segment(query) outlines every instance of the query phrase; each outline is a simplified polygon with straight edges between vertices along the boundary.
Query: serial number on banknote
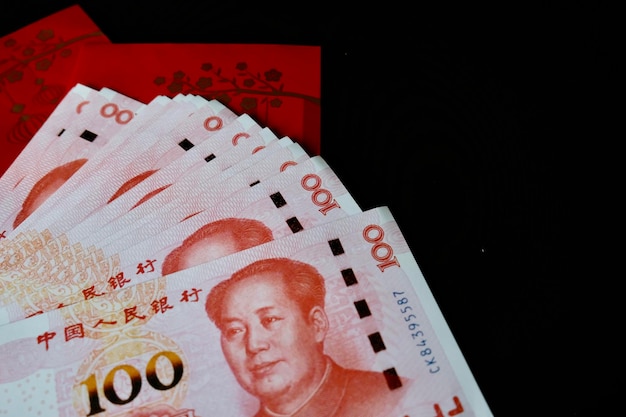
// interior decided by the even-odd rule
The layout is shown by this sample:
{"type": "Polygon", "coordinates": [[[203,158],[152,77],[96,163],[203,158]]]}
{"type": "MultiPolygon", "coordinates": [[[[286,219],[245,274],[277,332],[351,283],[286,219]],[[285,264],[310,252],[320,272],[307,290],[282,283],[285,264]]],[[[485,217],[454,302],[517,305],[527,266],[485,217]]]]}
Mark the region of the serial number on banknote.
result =
{"type": "Polygon", "coordinates": [[[415,346],[419,348],[419,354],[423,359],[430,373],[434,374],[440,371],[440,368],[435,358],[434,353],[428,345],[424,332],[420,328],[420,324],[417,319],[416,315],[412,313],[413,309],[411,305],[411,300],[405,296],[405,291],[393,291],[392,294],[399,308],[399,310],[414,342],[415,346]]]}

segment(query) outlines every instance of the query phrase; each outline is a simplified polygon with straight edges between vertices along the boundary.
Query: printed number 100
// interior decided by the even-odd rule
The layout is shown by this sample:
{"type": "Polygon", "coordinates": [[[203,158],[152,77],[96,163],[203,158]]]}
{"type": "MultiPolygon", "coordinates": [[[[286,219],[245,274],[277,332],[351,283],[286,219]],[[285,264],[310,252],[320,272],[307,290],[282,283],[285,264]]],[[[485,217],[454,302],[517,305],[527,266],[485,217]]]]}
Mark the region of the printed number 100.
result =
{"type": "MultiPolygon", "coordinates": [[[[140,371],[130,365],[119,365],[108,372],[104,380],[103,387],[104,396],[112,403],[118,405],[128,404],[136,398],[141,389],[142,380],[140,371]],[[114,382],[115,377],[118,372],[125,372],[131,380],[131,391],[127,398],[120,398],[115,389],[114,382]]],[[[156,354],[149,360],[146,366],[146,378],[149,384],[155,389],[163,391],[171,389],[179,383],[183,374],[183,366],[182,361],[178,355],[170,351],[164,351],[156,354]],[[157,374],[156,367],[157,360],[162,356],[167,358],[172,365],[173,373],[172,381],[167,385],[162,383],[157,374]]],[[[91,416],[106,411],[100,404],[100,399],[98,391],[97,382],[95,374],[91,374],[88,378],[80,383],[86,385],[89,398],[90,410],[87,416],[91,416]]]]}

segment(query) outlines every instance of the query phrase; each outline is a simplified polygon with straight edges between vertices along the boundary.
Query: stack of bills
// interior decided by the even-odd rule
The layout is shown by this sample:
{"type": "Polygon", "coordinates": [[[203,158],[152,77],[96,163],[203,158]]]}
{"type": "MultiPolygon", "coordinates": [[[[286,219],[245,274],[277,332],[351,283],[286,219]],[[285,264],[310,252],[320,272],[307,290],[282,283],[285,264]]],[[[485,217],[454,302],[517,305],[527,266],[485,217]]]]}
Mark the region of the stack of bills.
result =
{"type": "Polygon", "coordinates": [[[196,416],[313,416],[396,417],[492,416],[488,406],[389,208],[361,209],[329,165],[318,155],[308,155],[295,138],[279,137],[246,114],[236,114],[219,102],[193,95],[159,96],[146,104],[107,88],[96,90],[78,83],[64,98],[0,180],[0,416],[196,416]]]}

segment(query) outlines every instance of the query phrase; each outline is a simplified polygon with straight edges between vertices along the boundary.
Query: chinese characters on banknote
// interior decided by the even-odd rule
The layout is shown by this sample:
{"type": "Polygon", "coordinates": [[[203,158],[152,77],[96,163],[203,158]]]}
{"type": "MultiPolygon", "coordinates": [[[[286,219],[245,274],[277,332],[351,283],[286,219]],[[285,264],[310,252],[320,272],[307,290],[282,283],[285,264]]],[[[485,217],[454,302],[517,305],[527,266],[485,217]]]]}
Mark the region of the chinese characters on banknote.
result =
{"type": "Polygon", "coordinates": [[[491,416],[491,412],[389,208],[361,209],[346,187],[320,155],[308,155],[295,138],[279,137],[248,115],[234,113],[218,101],[185,94],[140,102],[110,89],[94,90],[80,83],[71,89],[0,180],[0,416],[311,416],[398,417],[491,416]]]}

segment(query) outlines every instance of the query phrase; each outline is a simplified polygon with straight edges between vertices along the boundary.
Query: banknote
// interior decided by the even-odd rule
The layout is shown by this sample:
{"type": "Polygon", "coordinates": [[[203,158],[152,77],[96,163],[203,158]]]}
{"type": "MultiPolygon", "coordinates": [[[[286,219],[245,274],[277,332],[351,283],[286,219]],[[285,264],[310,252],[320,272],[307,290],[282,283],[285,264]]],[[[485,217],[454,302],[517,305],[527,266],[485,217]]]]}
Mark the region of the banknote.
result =
{"type": "Polygon", "coordinates": [[[79,84],[71,89],[14,161],[0,178],[0,229],[5,236],[36,208],[37,202],[41,202],[42,194],[35,198],[29,192],[33,189],[41,189],[46,183],[60,186],[62,179],[70,176],[79,168],[96,152],[109,143],[113,136],[131,123],[138,124],[137,119],[142,119],[146,114],[136,117],[147,108],[144,104],[115,92],[106,94],[83,85],[79,84]]]}
{"type": "MultiPolygon", "coordinates": [[[[125,213],[108,222],[103,221],[103,214],[108,217],[104,211],[109,209],[115,202],[108,205],[80,223],[66,233],[71,241],[80,242],[85,246],[96,245],[103,248],[111,243],[128,239],[128,235],[134,236],[136,232],[147,232],[143,225],[158,222],[165,228],[173,225],[180,220],[172,216],[173,212],[184,205],[186,201],[193,200],[200,194],[211,193],[217,186],[219,195],[224,198],[233,193],[280,172],[289,167],[310,158],[299,143],[293,142],[289,137],[283,137],[254,152],[242,160],[234,163],[233,158],[238,158],[246,148],[237,147],[228,152],[216,163],[211,162],[200,169],[184,176],[166,188],[159,188],[159,193],[150,193],[139,200],[125,213]]],[[[276,137],[271,131],[264,128],[260,135],[276,137]]],[[[123,195],[120,200],[127,197],[123,195]]],[[[131,241],[138,240],[133,237],[131,241]]]]}
{"type": "MultiPolygon", "coordinates": [[[[186,200],[204,192],[210,192],[210,186],[215,186],[219,183],[214,176],[215,169],[208,169],[211,164],[197,172],[210,175],[208,176],[187,176],[161,192],[143,202],[125,215],[105,224],[100,216],[92,216],[67,232],[67,238],[74,243],[79,243],[84,247],[90,247],[94,245],[105,246],[107,242],[121,240],[122,235],[130,233],[144,221],[175,223],[170,212],[186,200]],[[193,190],[200,185],[201,190],[193,190]]],[[[225,198],[230,193],[236,190],[248,187],[252,184],[305,160],[308,156],[300,145],[285,137],[276,142],[271,142],[269,146],[256,152],[244,161],[221,172],[219,178],[224,184],[218,190],[220,198],[225,198]],[[272,152],[273,145],[280,149],[272,152]],[[265,152],[269,152],[266,158],[265,152]]],[[[5,251],[0,252],[0,270],[16,269],[24,251],[31,253],[44,247],[46,242],[57,243],[46,228],[42,232],[31,230],[19,233],[12,239],[4,241],[5,251]]],[[[272,132],[263,129],[262,134],[269,134],[272,132]]]]}
{"type": "MultiPolygon", "coordinates": [[[[19,225],[3,234],[0,240],[0,258],[3,253],[5,244],[9,242],[13,245],[19,244],[20,239],[27,238],[35,229],[30,227],[31,223],[42,221],[48,216],[66,216],[68,211],[57,212],[51,209],[60,201],[62,201],[74,192],[85,194],[85,189],[78,186],[88,180],[94,167],[101,163],[106,163],[108,155],[114,154],[117,149],[122,149],[128,145],[127,140],[128,136],[139,135],[153,131],[161,124],[163,114],[170,114],[173,106],[179,108],[183,106],[176,100],[166,98],[153,100],[147,108],[139,114],[148,118],[139,124],[131,123],[127,124],[125,128],[113,136],[102,149],[92,155],[91,158],[70,175],[65,172],[57,173],[54,168],[40,180],[28,191],[28,196],[24,199],[25,203],[33,201],[29,204],[23,204],[27,208],[32,206],[28,215],[22,219],[19,225]],[[29,231],[24,234],[20,229],[26,230],[27,226],[29,231]]],[[[109,97],[114,94],[111,90],[102,92],[109,97]]],[[[94,192],[86,194],[93,196],[94,192]]],[[[28,240],[23,243],[28,246],[28,240]]],[[[192,104],[186,104],[187,108],[192,104]]],[[[133,118],[135,122],[138,117],[133,118]]]]}
{"type": "Polygon", "coordinates": [[[173,100],[165,107],[165,117],[159,117],[153,125],[135,134],[130,134],[116,147],[99,152],[82,167],[41,205],[37,216],[30,217],[15,230],[30,228],[40,229],[55,223],[59,228],[61,224],[72,225],[83,219],[89,214],[126,191],[172,161],[182,156],[195,144],[207,140],[224,126],[225,122],[233,121],[237,116],[216,100],[200,102],[198,97],[190,99],[183,97],[179,100],[173,100]],[[190,131],[203,131],[191,140],[186,137],[190,131]]]}
{"type": "Polygon", "coordinates": [[[167,227],[161,222],[150,223],[105,247],[86,247],[65,234],[56,239],[50,240],[47,245],[31,253],[23,252],[12,256],[10,270],[0,274],[0,315],[10,321],[19,320],[60,305],[66,305],[80,301],[94,292],[100,294],[130,285],[206,261],[211,257],[225,256],[222,248],[213,248],[211,232],[220,227],[227,227],[230,234],[247,235],[247,245],[254,245],[295,233],[359,212],[360,208],[332,170],[320,156],[315,156],[253,186],[242,190],[225,199],[219,193],[220,187],[213,192],[205,194],[206,204],[198,203],[198,196],[165,217],[174,219],[173,226],[167,227]]]}
{"type": "MultiPolygon", "coordinates": [[[[209,163],[219,168],[223,154],[234,148],[242,152],[251,153],[257,148],[266,146],[269,142],[279,140],[275,135],[271,134],[260,135],[263,128],[259,125],[249,116],[245,114],[237,118],[205,140],[190,148],[179,157],[166,165],[154,170],[152,174],[118,196],[117,193],[104,204],[96,208],[91,212],[83,211],[84,215],[78,220],[82,223],[89,218],[94,218],[96,223],[101,226],[126,212],[141,201],[170,186],[180,178],[204,167],[209,163]]],[[[53,234],[57,235],[70,229],[77,224],[76,209],[68,205],[66,200],[63,205],[63,209],[70,209],[74,215],[61,217],[47,226],[46,230],[53,234]]],[[[78,205],[84,207],[86,203],[79,199],[78,205]]]]}
{"type": "MultiPolygon", "coordinates": [[[[141,276],[140,280],[151,278],[149,270],[137,275],[139,265],[144,265],[147,259],[152,261],[151,265],[157,273],[166,274],[190,265],[191,261],[187,262],[177,254],[189,247],[206,241],[206,231],[214,228],[215,223],[227,219],[234,231],[238,219],[244,219],[248,225],[257,222],[271,232],[271,239],[276,239],[318,226],[361,211],[355,200],[325,161],[319,156],[314,156],[299,164],[232,194],[226,198],[221,198],[219,191],[205,194],[205,198],[190,199],[187,204],[178,205],[178,211],[170,213],[175,221],[171,224],[163,222],[144,222],[142,227],[136,230],[125,239],[115,240],[101,249],[107,253],[114,253],[119,260],[121,273],[126,276],[141,276]],[[171,266],[175,258],[176,266],[171,266]]],[[[209,249],[204,255],[196,255],[206,263],[209,249]]],[[[242,229],[242,233],[251,232],[255,229],[242,229]]]]}
{"type": "MultiPolygon", "coordinates": [[[[53,168],[40,179],[28,190],[23,193],[28,195],[21,203],[20,213],[22,217],[19,224],[11,230],[5,230],[0,239],[0,257],[3,252],[4,244],[10,241],[12,245],[17,244],[20,239],[29,235],[15,231],[26,223],[49,213],[42,207],[51,204],[60,193],[59,188],[63,189],[71,186],[75,178],[101,154],[105,153],[105,149],[114,148],[123,142],[124,136],[117,132],[106,144],[102,149],[98,151],[84,164],[76,170],[68,171],[65,167],[53,168]],[[34,212],[38,212],[38,216],[32,216],[34,212]]],[[[144,108],[140,113],[133,118],[133,122],[127,124],[122,132],[132,132],[144,130],[145,126],[138,119],[144,120],[148,125],[152,118],[158,117],[158,113],[167,108],[172,100],[166,97],[157,97],[151,102],[149,107],[144,108]]],[[[15,194],[20,195],[19,191],[15,190],[15,194]]]]}
{"type": "Polygon", "coordinates": [[[169,112],[172,106],[181,106],[183,105],[174,100],[167,98],[163,102],[157,101],[156,106],[146,106],[151,110],[147,112],[150,114],[149,119],[138,125],[134,122],[129,123],[109,140],[106,145],[93,155],[68,178],[63,178],[64,180],[60,186],[56,186],[55,175],[54,170],[44,176],[51,179],[41,184],[35,184],[28,192],[29,196],[34,199],[43,195],[45,199],[34,211],[38,210],[38,216],[34,217],[29,216],[22,220],[20,224],[15,229],[27,226],[36,219],[39,220],[52,213],[55,213],[51,209],[59,200],[63,200],[64,196],[77,188],[76,184],[80,184],[79,178],[84,178],[89,177],[88,173],[105,159],[106,155],[112,154],[116,149],[127,147],[127,137],[134,135],[139,135],[146,131],[153,129],[153,125],[160,120],[163,113],[169,112]]]}
{"type": "Polygon", "coordinates": [[[0,326],[0,414],[15,416],[138,416],[235,417],[289,415],[295,416],[394,417],[493,416],[394,218],[385,206],[349,216],[204,263],[25,319],[0,326]]]}
{"type": "MultiPolygon", "coordinates": [[[[188,117],[190,109],[199,107],[199,103],[183,103],[190,100],[178,96],[173,99],[166,98],[155,106],[150,102],[150,111],[143,110],[141,114],[150,113],[149,119],[137,127],[130,123],[118,133],[98,152],[70,177],[64,181],[60,187],[56,188],[56,180],[44,185],[44,189],[35,186],[30,193],[40,199],[39,195],[45,196],[45,200],[27,217],[13,230],[3,235],[4,239],[0,239],[0,259],[5,256],[5,248],[8,243],[10,247],[23,245],[28,248],[33,244],[37,245],[40,237],[39,228],[30,225],[36,221],[46,223],[46,217],[56,218],[55,216],[67,217],[72,213],[69,209],[72,203],[71,197],[74,193],[80,196],[86,195],[98,201],[97,187],[83,189],[82,184],[89,183],[93,172],[98,172],[99,165],[110,163],[110,156],[118,154],[125,155],[124,150],[132,146],[132,142],[127,139],[133,137],[143,138],[147,135],[146,141],[155,141],[151,135],[164,129],[172,129],[164,114],[171,118],[173,113],[180,112],[179,117],[188,117]],[[69,210],[59,211],[50,208],[63,201],[67,206],[69,210]],[[27,231],[22,233],[21,228],[27,231]]],[[[111,90],[105,89],[100,92],[109,98],[116,93],[111,90]]],[[[93,180],[94,186],[99,181],[94,175],[93,180]]]]}

